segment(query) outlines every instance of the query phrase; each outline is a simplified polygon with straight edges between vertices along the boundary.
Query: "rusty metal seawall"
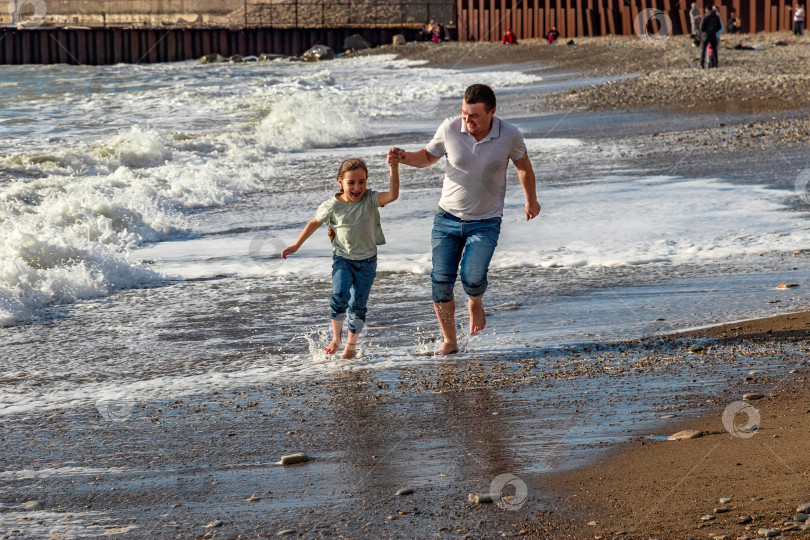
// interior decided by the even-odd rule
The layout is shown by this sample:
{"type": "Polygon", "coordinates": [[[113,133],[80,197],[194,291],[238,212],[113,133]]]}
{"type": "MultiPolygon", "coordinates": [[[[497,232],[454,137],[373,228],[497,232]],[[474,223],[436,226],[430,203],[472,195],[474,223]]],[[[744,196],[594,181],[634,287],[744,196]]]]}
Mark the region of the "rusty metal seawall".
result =
{"type": "MultiPolygon", "coordinates": [[[[690,20],[689,13],[693,0],[456,0],[455,10],[459,41],[499,41],[507,28],[512,28],[519,39],[544,37],[552,27],[556,27],[562,37],[617,35],[631,35],[636,33],[636,18],[646,10],[657,10],[667,17],[671,24],[670,31],[675,34],[690,33],[690,20]]],[[[701,13],[706,6],[717,5],[723,22],[727,21],[733,9],[742,20],[742,31],[747,33],[784,31],[792,29],[792,10],[799,4],[805,4],[804,0],[694,0],[701,13]]]]}
{"type": "Polygon", "coordinates": [[[390,43],[395,34],[403,33],[411,40],[416,32],[412,29],[392,28],[352,28],[261,28],[239,29],[130,29],[116,28],[68,29],[55,28],[19,29],[8,28],[0,29],[0,64],[53,64],[58,63],[90,65],[100,65],[120,63],[147,63],[179,61],[199,58],[216,52],[226,57],[236,54],[244,56],[266,53],[297,56],[316,43],[326,44],[339,52],[345,37],[358,33],[373,45],[390,43]]]}

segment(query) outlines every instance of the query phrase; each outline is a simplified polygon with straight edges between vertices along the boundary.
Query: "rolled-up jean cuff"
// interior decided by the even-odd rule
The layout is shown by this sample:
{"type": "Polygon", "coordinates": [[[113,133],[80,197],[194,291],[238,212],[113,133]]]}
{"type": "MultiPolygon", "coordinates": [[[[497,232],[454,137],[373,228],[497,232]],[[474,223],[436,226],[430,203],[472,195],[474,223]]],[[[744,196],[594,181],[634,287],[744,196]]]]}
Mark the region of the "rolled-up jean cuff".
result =
{"type": "Polygon", "coordinates": [[[432,298],[434,303],[446,303],[452,301],[454,298],[454,284],[434,283],[433,281],[432,286],[432,298]]]}
{"type": "Polygon", "coordinates": [[[475,287],[469,287],[464,284],[464,289],[466,293],[469,297],[476,297],[484,294],[487,289],[488,282],[486,280],[484,283],[475,287]]]}

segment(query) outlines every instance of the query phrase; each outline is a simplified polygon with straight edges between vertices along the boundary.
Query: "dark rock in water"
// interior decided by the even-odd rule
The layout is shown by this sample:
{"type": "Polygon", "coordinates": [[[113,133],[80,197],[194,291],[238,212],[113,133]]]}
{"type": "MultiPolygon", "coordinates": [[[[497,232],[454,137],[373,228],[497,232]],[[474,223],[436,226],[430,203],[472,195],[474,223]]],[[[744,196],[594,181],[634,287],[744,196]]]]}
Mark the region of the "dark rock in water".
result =
{"type": "Polygon", "coordinates": [[[247,56],[242,59],[246,62],[253,62],[258,61],[258,57],[257,56],[249,55],[251,56],[247,56]]]}
{"type": "Polygon", "coordinates": [[[345,38],[342,49],[344,51],[348,51],[352,50],[357,51],[372,48],[371,44],[366,41],[360,34],[354,34],[345,38]]]}
{"type": "Polygon", "coordinates": [[[227,59],[221,55],[217,53],[211,53],[213,54],[206,55],[200,58],[200,63],[203,64],[221,63],[226,61],[227,59]]]}
{"type": "Polygon", "coordinates": [[[335,52],[329,47],[324,45],[316,45],[306,51],[301,55],[301,59],[305,61],[312,62],[323,60],[330,60],[336,58],[335,52]]]}
{"type": "Polygon", "coordinates": [[[286,60],[293,61],[300,61],[300,58],[295,56],[291,56],[280,54],[267,53],[263,53],[258,56],[258,60],[261,61],[286,60]]]}
{"type": "Polygon", "coordinates": [[[241,63],[245,61],[244,59],[245,58],[240,55],[236,54],[228,58],[229,62],[234,63],[241,63]]]}

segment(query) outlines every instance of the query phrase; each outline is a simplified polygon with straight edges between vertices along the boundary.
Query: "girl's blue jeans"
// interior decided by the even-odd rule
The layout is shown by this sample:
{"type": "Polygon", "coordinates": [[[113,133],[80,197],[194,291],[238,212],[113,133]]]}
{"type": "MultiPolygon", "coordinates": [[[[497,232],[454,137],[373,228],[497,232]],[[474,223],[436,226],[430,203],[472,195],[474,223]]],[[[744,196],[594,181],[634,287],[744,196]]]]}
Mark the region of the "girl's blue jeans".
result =
{"type": "Polygon", "coordinates": [[[460,270],[461,281],[465,291],[471,297],[481,296],[487,288],[487,276],[488,268],[498,241],[501,224],[501,217],[470,221],[463,221],[439,208],[434,218],[432,234],[432,256],[433,266],[431,274],[433,302],[444,303],[453,300],[454,285],[460,270]]]}
{"type": "Polygon", "coordinates": [[[333,254],[332,281],[332,294],[330,302],[331,319],[344,321],[348,309],[348,330],[353,333],[358,333],[358,326],[360,330],[365,322],[368,297],[376,274],[377,256],[358,261],[347,259],[333,254]],[[359,325],[357,321],[362,321],[359,325]]]}

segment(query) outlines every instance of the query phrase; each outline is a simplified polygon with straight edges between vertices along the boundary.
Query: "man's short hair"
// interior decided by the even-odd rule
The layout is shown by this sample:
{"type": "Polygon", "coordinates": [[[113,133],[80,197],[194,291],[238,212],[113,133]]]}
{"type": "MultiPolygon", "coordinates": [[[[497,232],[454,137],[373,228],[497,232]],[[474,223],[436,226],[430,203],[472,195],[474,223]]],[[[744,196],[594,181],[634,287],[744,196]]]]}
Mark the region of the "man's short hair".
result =
{"type": "Polygon", "coordinates": [[[494,91],[489,86],[482,84],[475,84],[468,87],[465,91],[463,101],[468,104],[483,103],[487,111],[490,111],[496,107],[496,99],[494,91]]]}

